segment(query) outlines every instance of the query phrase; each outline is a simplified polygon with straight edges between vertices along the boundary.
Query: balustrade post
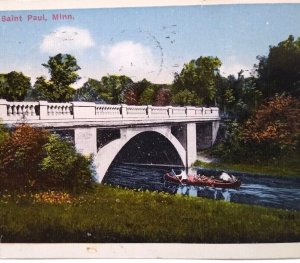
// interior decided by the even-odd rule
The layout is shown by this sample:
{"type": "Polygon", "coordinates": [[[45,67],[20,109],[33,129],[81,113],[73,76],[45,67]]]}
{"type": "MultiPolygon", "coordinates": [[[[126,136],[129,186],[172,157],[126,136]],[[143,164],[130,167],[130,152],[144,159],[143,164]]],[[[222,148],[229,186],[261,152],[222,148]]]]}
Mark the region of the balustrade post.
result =
{"type": "Polygon", "coordinates": [[[125,104],[121,104],[121,112],[122,118],[126,118],[127,114],[127,105],[125,104]]]}
{"type": "Polygon", "coordinates": [[[217,107],[211,107],[211,112],[213,116],[219,116],[219,108],[217,107]]]}
{"type": "Polygon", "coordinates": [[[196,108],[192,106],[187,106],[185,107],[186,109],[186,116],[195,116],[195,112],[196,108]]]}
{"type": "Polygon", "coordinates": [[[167,110],[168,112],[168,116],[171,117],[172,117],[173,113],[173,107],[172,106],[168,106],[167,110]]]}
{"type": "Polygon", "coordinates": [[[48,117],[48,102],[46,101],[39,101],[39,119],[47,119],[48,117]]]}
{"type": "Polygon", "coordinates": [[[73,112],[73,118],[76,119],[82,119],[95,118],[96,116],[96,104],[91,102],[72,102],[73,112]]]}
{"type": "Polygon", "coordinates": [[[150,105],[147,105],[147,112],[148,118],[150,118],[152,114],[152,107],[154,106],[150,105]]]}
{"type": "Polygon", "coordinates": [[[8,101],[4,99],[0,99],[0,119],[2,120],[7,119],[7,109],[8,101]]]}

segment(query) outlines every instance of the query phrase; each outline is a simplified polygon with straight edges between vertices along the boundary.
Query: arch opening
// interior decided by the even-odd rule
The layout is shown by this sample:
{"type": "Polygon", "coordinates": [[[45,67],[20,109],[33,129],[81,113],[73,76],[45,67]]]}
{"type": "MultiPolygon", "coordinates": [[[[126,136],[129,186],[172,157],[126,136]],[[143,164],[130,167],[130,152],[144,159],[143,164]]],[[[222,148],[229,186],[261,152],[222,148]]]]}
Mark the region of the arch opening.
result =
{"type": "Polygon", "coordinates": [[[108,176],[113,176],[113,171],[116,167],[124,165],[128,165],[143,166],[152,165],[169,167],[180,166],[184,166],[184,165],[180,156],[173,144],[165,136],[158,132],[152,131],[146,131],[136,135],[132,138],[123,146],[110,165],[104,178],[105,182],[108,176]]]}
{"type": "Polygon", "coordinates": [[[180,157],[175,148],[169,140],[158,132],[148,131],[139,134],[134,137],[128,141],[120,151],[116,157],[113,162],[122,162],[144,164],[173,164],[182,165],[180,157]]]}

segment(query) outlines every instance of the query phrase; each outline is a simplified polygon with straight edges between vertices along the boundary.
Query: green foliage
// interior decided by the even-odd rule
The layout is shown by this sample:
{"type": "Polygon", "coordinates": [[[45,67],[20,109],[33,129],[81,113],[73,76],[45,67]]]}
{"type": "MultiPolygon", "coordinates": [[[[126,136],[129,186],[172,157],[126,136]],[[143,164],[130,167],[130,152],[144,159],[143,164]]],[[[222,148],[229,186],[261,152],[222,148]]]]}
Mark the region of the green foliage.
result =
{"type": "Polygon", "coordinates": [[[170,104],[170,86],[166,84],[154,84],[144,79],[142,81],[134,82],[129,78],[123,75],[121,76],[113,75],[109,75],[103,77],[100,81],[93,79],[89,79],[80,89],[76,90],[74,98],[75,100],[84,101],[93,101],[110,103],[114,104],[119,103],[124,103],[128,105],[151,105],[164,106],[170,104]]]}
{"type": "Polygon", "coordinates": [[[197,198],[146,191],[142,192],[104,186],[98,186],[94,191],[76,196],[74,201],[58,203],[36,203],[30,196],[20,197],[4,195],[0,197],[0,232],[2,236],[2,242],[50,243],[55,242],[64,243],[68,242],[75,243],[81,242],[92,243],[138,243],[142,242],[153,243],[253,243],[300,242],[300,213],[298,212],[275,209],[197,198]]]}
{"type": "Polygon", "coordinates": [[[92,158],[87,158],[76,152],[75,147],[70,143],[53,135],[51,135],[45,130],[31,127],[23,123],[14,130],[10,135],[3,129],[0,130],[0,145],[0,183],[2,188],[20,191],[34,191],[43,189],[46,190],[61,189],[73,192],[79,192],[88,189],[93,185],[92,162],[92,158]]]}
{"type": "Polygon", "coordinates": [[[4,142],[5,142],[9,135],[9,133],[5,126],[1,123],[1,119],[0,121],[0,148],[1,146],[4,142]]]}
{"type": "Polygon", "coordinates": [[[139,82],[132,83],[125,88],[122,93],[122,99],[123,103],[130,105],[148,105],[153,104],[157,87],[156,85],[150,82],[145,79],[141,80],[143,81],[137,81],[139,82]]]}
{"type": "Polygon", "coordinates": [[[242,138],[241,136],[242,130],[239,123],[236,121],[231,121],[233,122],[229,122],[221,129],[224,129],[224,137],[222,141],[212,149],[212,154],[219,158],[220,158],[221,161],[232,162],[238,162],[248,157],[246,153],[247,153],[247,149],[243,148],[244,146],[242,143],[242,138]]]}
{"type": "Polygon", "coordinates": [[[47,143],[42,147],[45,152],[45,156],[41,162],[40,166],[42,181],[44,181],[46,186],[52,189],[57,189],[70,190],[73,192],[79,192],[92,186],[93,182],[93,179],[91,171],[91,166],[92,158],[87,158],[76,152],[75,147],[69,142],[58,137],[54,135],[50,135],[47,143]]]}
{"type": "Polygon", "coordinates": [[[172,102],[173,104],[182,106],[189,105],[202,105],[203,103],[203,99],[198,97],[194,91],[190,91],[187,89],[185,89],[172,94],[172,102]]]}
{"type": "Polygon", "coordinates": [[[192,60],[188,63],[184,65],[184,67],[180,73],[175,75],[175,79],[173,83],[172,94],[172,101],[177,104],[183,105],[187,102],[192,103],[188,105],[200,105],[204,103],[206,105],[213,105],[216,94],[216,84],[219,67],[221,66],[221,61],[216,57],[202,57],[202,56],[195,60],[192,60]],[[176,94],[181,93],[180,96],[176,94]],[[181,98],[184,101],[180,101],[181,98]]]}
{"type": "Polygon", "coordinates": [[[9,101],[23,101],[27,93],[30,89],[31,87],[30,78],[24,75],[20,72],[13,71],[7,74],[1,74],[0,77],[0,98],[5,99],[9,101]]]}
{"type": "Polygon", "coordinates": [[[224,139],[220,144],[214,147],[213,153],[222,159],[221,160],[229,163],[234,162],[263,163],[267,161],[273,161],[278,160],[286,156],[292,156],[295,152],[299,151],[300,117],[300,104],[299,99],[288,96],[278,96],[263,103],[246,123],[242,124],[235,121],[227,123],[225,126],[224,139]]]}
{"type": "Polygon", "coordinates": [[[299,98],[294,98],[290,96],[277,96],[272,99],[267,101],[259,107],[257,111],[246,123],[243,129],[242,134],[243,140],[247,146],[256,149],[256,153],[263,159],[268,158],[280,158],[285,155],[295,152],[299,146],[300,122],[299,123],[300,115],[300,102],[299,98]]]}
{"type": "Polygon", "coordinates": [[[260,104],[262,100],[262,94],[257,87],[256,80],[253,76],[246,78],[243,75],[243,71],[240,71],[237,78],[231,75],[226,78],[218,76],[217,83],[217,91],[216,100],[220,110],[232,116],[240,122],[243,122],[249,118],[255,111],[260,104]]]}
{"type": "Polygon", "coordinates": [[[150,85],[146,87],[141,94],[139,100],[139,104],[142,105],[152,105],[155,98],[155,94],[156,92],[155,88],[151,85],[150,85]]]}
{"type": "Polygon", "coordinates": [[[102,84],[100,81],[93,79],[89,78],[87,82],[84,83],[82,87],[76,90],[74,96],[73,100],[77,101],[94,102],[103,102],[104,100],[101,96],[104,89],[102,84]]]}
{"type": "Polygon", "coordinates": [[[31,189],[37,187],[39,183],[38,181],[39,173],[39,165],[45,154],[42,147],[48,140],[48,133],[44,130],[36,128],[33,128],[25,124],[21,124],[9,136],[5,133],[4,139],[0,146],[0,178],[2,187],[10,189],[22,190],[31,189]]]}
{"type": "Polygon", "coordinates": [[[115,75],[109,75],[108,76],[104,76],[101,80],[102,88],[99,93],[101,98],[108,103],[113,104],[123,103],[123,97],[122,95],[124,90],[131,86],[133,82],[130,78],[124,75],[119,75],[121,76],[115,75]]]}
{"type": "Polygon", "coordinates": [[[145,79],[143,80],[132,84],[128,86],[123,92],[122,96],[123,102],[129,105],[146,105],[165,106],[170,104],[171,98],[170,90],[170,86],[166,84],[154,84],[150,82],[145,79]]]}
{"type": "Polygon", "coordinates": [[[77,64],[76,58],[69,54],[57,54],[56,56],[50,57],[47,64],[41,64],[46,68],[47,68],[51,76],[49,81],[46,80],[45,77],[38,77],[34,86],[33,95],[39,100],[45,100],[53,102],[63,102],[70,101],[74,95],[75,91],[70,85],[75,83],[80,78],[77,73],[80,68],[77,64]]]}
{"type": "Polygon", "coordinates": [[[300,77],[299,73],[300,69],[300,38],[295,39],[291,34],[287,39],[281,42],[276,46],[270,46],[268,56],[258,56],[259,63],[256,67],[258,76],[258,83],[261,90],[265,98],[274,96],[276,93],[280,95],[284,93],[285,94],[289,94],[295,96],[300,96],[300,77]]]}

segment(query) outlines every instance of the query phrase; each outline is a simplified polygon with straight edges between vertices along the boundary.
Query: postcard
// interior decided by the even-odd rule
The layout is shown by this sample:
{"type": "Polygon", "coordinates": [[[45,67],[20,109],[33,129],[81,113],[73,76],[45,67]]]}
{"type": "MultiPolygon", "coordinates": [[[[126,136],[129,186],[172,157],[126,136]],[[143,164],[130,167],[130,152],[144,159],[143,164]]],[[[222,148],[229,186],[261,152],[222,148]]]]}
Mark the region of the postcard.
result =
{"type": "Polygon", "coordinates": [[[300,3],[296,1],[260,2],[223,2],[189,1],[183,4],[173,0],[147,3],[143,1],[105,1],[98,3],[91,1],[23,1],[19,2],[0,0],[0,244],[0,258],[133,258],[216,259],[276,259],[299,258],[300,226],[300,98],[300,3]]]}

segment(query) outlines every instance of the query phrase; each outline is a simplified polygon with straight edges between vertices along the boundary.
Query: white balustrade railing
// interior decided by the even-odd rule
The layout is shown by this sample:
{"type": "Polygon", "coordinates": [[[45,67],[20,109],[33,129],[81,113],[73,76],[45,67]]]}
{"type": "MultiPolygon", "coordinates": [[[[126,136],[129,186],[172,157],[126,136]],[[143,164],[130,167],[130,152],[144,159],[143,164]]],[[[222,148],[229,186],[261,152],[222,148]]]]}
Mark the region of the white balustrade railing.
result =
{"type": "MultiPolygon", "coordinates": [[[[130,118],[131,117],[141,117],[149,115],[147,113],[147,106],[126,106],[128,105],[125,106],[127,111],[126,112],[126,116],[130,118]]],[[[124,108],[124,105],[123,106],[124,108]]]]}
{"type": "Polygon", "coordinates": [[[73,118],[73,105],[70,103],[49,103],[47,106],[47,116],[49,116],[51,118],[56,118],[63,119],[67,118],[68,119],[73,118]]]}
{"type": "Polygon", "coordinates": [[[169,108],[172,108],[170,107],[153,106],[148,106],[149,111],[148,112],[149,116],[150,116],[154,118],[161,118],[170,116],[170,113],[169,108]],[[151,114],[150,112],[151,109],[151,114]]]}
{"type": "Polygon", "coordinates": [[[219,109],[215,107],[208,108],[202,107],[193,107],[189,106],[185,107],[143,105],[143,106],[116,105],[98,104],[87,102],[54,103],[50,103],[46,101],[32,102],[9,102],[0,98],[0,119],[4,122],[12,122],[23,119],[28,121],[32,120],[42,120],[55,121],[76,119],[79,120],[90,119],[97,120],[106,119],[115,120],[119,119],[134,120],[145,120],[150,119],[163,121],[168,119],[183,120],[196,118],[201,119],[215,119],[219,118],[219,109]]]}
{"type": "MultiPolygon", "coordinates": [[[[36,102],[11,102],[6,104],[6,114],[9,119],[15,120],[28,118],[33,119],[38,119],[37,108],[39,104],[36,102]]],[[[1,115],[0,117],[1,119],[1,115]]]]}
{"type": "Polygon", "coordinates": [[[120,117],[121,113],[121,105],[114,105],[100,104],[95,106],[95,110],[96,118],[109,118],[120,117]]]}
{"type": "Polygon", "coordinates": [[[184,107],[172,107],[172,116],[181,117],[186,116],[186,108],[184,107]]]}

